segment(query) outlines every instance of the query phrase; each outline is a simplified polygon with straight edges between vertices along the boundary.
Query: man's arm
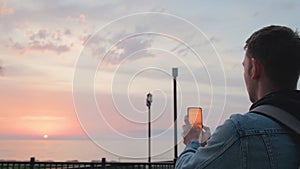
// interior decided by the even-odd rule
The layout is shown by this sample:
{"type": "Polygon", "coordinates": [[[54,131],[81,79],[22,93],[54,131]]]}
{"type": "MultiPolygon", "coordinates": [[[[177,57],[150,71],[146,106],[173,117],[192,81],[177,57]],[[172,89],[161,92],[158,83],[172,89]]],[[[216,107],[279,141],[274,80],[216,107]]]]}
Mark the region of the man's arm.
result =
{"type": "MultiPolygon", "coordinates": [[[[195,141],[192,141],[188,143],[185,149],[182,153],[177,160],[175,168],[178,169],[187,169],[198,168],[198,169],[206,167],[210,165],[220,156],[234,144],[239,138],[237,131],[233,122],[230,118],[222,125],[218,127],[214,133],[208,141],[206,146],[204,147],[200,147],[200,144],[195,141]]],[[[230,159],[224,159],[224,161],[230,161],[230,159]]]]}

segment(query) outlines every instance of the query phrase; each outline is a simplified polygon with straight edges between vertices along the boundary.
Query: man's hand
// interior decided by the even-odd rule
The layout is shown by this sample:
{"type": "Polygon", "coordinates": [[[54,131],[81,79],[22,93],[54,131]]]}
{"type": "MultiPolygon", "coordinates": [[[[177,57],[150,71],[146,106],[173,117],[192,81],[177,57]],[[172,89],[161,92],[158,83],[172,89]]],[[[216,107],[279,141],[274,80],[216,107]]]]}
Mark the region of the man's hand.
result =
{"type": "Polygon", "coordinates": [[[200,137],[200,130],[196,128],[192,128],[191,124],[190,124],[187,116],[185,116],[184,120],[185,124],[182,126],[183,130],[183,131],[182,135],[184,139],[183,143],[186,145],[191,141],[198,141],[200,137]]]}
{"type": "Polygon", "coordinates": [[[201,143],[205,143],[210,136],[211,136],[210,129],[209,127],[203,126],[203,129],[195,128],[190,125],[192,124],[190,124],[187,116],[185,116],[185,120],[184,118],[185,124],[181,127],[183,128],[183,132],[182,135],[184,138],[183,144],[184,143],[186,145],[191,141],[199,141],[201,143]]]}

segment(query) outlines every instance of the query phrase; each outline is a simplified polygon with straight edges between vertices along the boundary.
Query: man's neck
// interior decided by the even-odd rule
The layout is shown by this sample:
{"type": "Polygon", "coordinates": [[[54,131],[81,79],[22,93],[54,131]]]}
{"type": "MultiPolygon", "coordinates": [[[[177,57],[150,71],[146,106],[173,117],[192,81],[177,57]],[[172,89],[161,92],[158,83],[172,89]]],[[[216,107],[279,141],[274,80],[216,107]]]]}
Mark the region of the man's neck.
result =
{"type": "Polygon", "coordinates": [[[259,100],[265,96],[271,93],[281,90],[280,88],[274,86],[267,82],[263,82],[265,83],[261,83],[258,88],[257,93],[257,100],[259,100]]]}

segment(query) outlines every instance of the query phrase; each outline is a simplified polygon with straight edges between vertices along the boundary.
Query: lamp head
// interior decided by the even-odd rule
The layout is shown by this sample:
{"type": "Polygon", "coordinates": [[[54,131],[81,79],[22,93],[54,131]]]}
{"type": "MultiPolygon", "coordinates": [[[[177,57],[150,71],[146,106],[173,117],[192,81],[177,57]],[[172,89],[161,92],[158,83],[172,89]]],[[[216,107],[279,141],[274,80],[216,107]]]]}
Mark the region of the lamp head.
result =
{"type": "Polygon", "coordinates": [[[178,68],[172,68],[172,75],[175,80],[178,75],[178,68]]]}
{"type": "Polygon", "coordinates": [[[152,102],[152,94],[149,92],[147,95],[146,104],[149,108],[150,107],[152,102]]]}

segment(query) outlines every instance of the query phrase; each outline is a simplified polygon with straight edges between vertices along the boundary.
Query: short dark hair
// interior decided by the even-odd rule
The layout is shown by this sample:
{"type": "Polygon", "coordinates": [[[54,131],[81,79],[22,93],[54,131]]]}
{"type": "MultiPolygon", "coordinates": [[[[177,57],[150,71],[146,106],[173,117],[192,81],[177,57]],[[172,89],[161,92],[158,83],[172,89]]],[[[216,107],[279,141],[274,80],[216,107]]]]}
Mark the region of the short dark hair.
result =
{"type": "Polygon", "coordinates": [[[255,32],[247,39],[245,47],[244,47],[248,55],[260,61],[266,71],[266,74],[274,85],[277,87],[290,89],[292,88],[296,88],[299,77],[300,69],[300,38],[298,32],[294,31],[287,27],[282,26],[270,25],[272,26],[265,27],[255,32]]]}

